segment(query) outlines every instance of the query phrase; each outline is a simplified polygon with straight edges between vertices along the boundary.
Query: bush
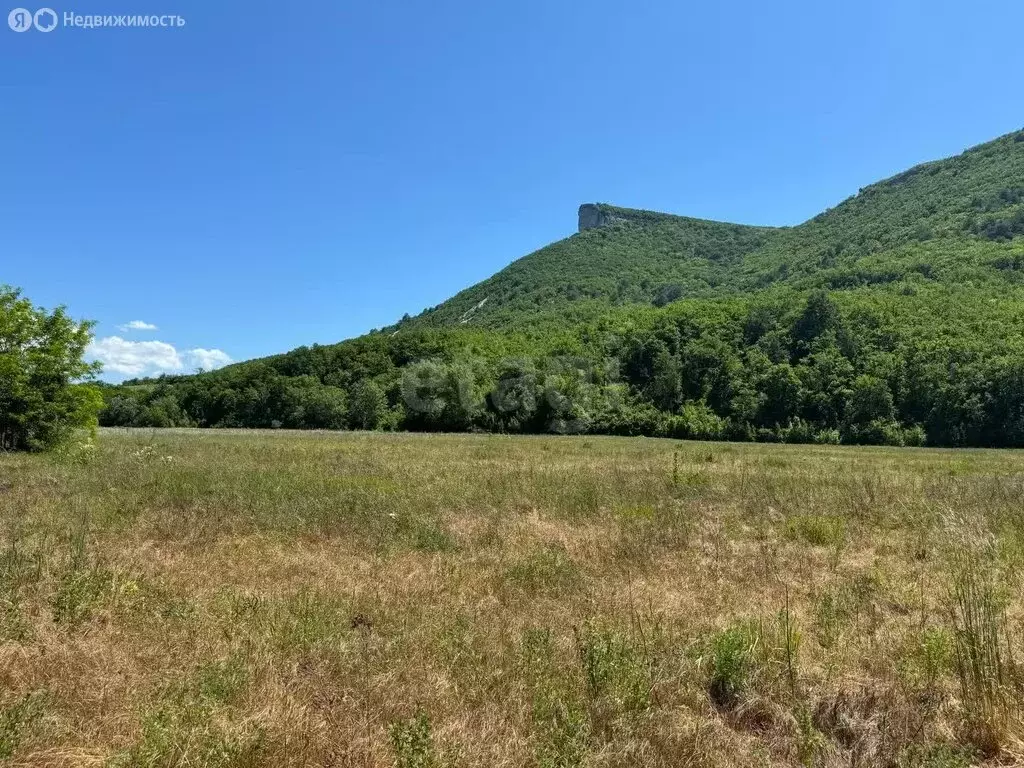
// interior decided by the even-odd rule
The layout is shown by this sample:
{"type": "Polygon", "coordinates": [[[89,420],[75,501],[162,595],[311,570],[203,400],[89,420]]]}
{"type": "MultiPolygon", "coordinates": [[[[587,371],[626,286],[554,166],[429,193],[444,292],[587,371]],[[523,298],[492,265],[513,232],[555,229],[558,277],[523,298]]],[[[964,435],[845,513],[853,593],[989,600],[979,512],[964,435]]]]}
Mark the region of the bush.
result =
{"type": "Polygon", "coordinates": [[[924,440],[923,430],[918,427],[907,429],[894,420],[876,419],[864,425],[848,425],[844,437],[844,442],[852,444],[873,445],[881,445],[901,447],[907,445],[907,438],[917,441],[911,444],[918,445],[923,444],[924,440]]]}
{"type": "Polygon", "coordinates": [[[688,402],[682,408],[680,414],[683,437],[698,440],[721,440],[726,430],[726,421],[718,415],[704,402],[688,402]]]}
{"type": "Polygon", "coordinates": [[[786,443],[800,444],[804,444],[816,442],[816,433],[812,424],[798,418],[794,420],[786,427],[780,430],[782,441],[786,443]]]}
{"type": "Polygon", "coordinates": [[[98,389],[88,383],[98,370],[98,366],[84,361],[84,352],[91,338],[92,323],[74,322],[61,307],[51,312],[35,307],[16,290],[0,286],[0,450],[42,450],[52,448],[68,439],[75,430],[95,428],[103,401],[98,389]]]}
{"type": "Polygon", "coordinates": [[[813,442],[817,444],[828,445],[839,445],[841,442],[841,434],[839,430],[835,429],[827,429],[819,431],[815,434],[813,442]]]}

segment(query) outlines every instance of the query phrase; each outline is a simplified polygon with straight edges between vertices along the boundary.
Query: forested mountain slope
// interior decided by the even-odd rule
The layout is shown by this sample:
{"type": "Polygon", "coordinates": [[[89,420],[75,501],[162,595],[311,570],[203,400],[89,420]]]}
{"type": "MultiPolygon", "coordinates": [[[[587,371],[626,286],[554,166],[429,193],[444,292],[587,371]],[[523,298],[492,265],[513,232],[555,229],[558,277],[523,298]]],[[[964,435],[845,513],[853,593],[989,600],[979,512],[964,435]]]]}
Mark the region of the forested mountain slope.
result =
{"type": "Polygon", "coordinates": [[[601,432],[710,438],[907,444],[1024,446],[1024,135],[1022,131],[881,181],[805,223],[789,228],[750,227],[601,205],[586,207],[587,229],[518,260],[502,271],[415,318],[338,345],[315,346],[197,376],[134,382],[107,389],[106,424],[601,432]]]}
{"type": "Polygon", "coordinates": [[[896,281],[916,272],[931,280],[999,279],[1001,247],[988,247],[1024,233],[1024,130],[968,150],[958,156],[918,166],[861,190],[856,196],[798,226],[785,228],[752,227],[600,205],[612,223],[582,232],[538,250],[417,318],[417,322],[436,326],[464,322],[489,327],[516,325],[536,313],[556,311],[580,300],[595,299],[612,304],[635,303],[663,304],[673,300],[750,292],[777,282],[838,289],[896,281]]]}
{"type": "Polygon", "coordinates": [[[485,281],[463,291],[437,307],[424,313],[413,325],[441,326],[467,322],[490,328],[515,325],[535,314],[559,310],[577,301],[596,300],[613,305],[639,303],[662,305],[679,298],[711,295],[717,288],[729,285],[746,255],[763,246],[777,230],[599,205],[601,210],[614,217],[613,223],[579,233],[545,247],[517,261],[485,281]]]}

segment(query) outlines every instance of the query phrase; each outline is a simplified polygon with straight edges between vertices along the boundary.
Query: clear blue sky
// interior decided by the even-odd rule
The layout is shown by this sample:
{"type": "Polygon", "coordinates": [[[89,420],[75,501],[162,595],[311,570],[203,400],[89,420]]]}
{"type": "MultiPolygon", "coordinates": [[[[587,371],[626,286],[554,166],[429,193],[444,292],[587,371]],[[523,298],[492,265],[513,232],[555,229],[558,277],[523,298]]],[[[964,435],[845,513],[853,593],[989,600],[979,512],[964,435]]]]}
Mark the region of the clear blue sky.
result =
{"type": "Polygon", "coordinates": [[[874,180],[1022,127],[1021,52],[1024,6],[1019,0],[964,3],[883,0],[849,3],[527,1],[513,2],[212,2],[84,0],[53,10],[81,14],[179,14],[188,21],[182,29],[67,29],[18,33],[0,25],[0,281],[19,286],[39,305],[67,304],[74,316],[98,320],[97,335],[125,340],[103,348],[109,355],[153,355],[168,367],[167,344],[186,368],[204,357],[188,350],[220,350],[238,360],[351,337],[432,306],[526,253],[575,231],[577,205],[593,200],[750,224],[797,224],[874,180]],[[155,324],[157,331],[118,330],[132,319],[155,324]]]}

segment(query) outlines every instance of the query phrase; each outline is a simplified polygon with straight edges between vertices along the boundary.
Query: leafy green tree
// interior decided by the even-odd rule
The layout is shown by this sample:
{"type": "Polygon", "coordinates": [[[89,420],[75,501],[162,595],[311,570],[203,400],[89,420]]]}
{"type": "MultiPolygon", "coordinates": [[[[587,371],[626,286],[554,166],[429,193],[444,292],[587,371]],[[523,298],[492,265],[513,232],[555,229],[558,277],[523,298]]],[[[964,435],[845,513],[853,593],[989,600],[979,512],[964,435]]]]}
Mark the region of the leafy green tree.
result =
{"type": "Polygon", "coordinates": [[[795,369],[804,394],[801,410],[803,418],[811,423],[827,427],[838,427],[843,417],[845,406],[852,394],[853,364],[834,346],[830,345],[816,351],[802,360],[795,369]]]}
{"type": "Polygon", "coordinates": [[[190,420],[174,396],[168,393],[151,401],[141,412],[136,424],[138,426],[163,428],[191,426],[190,420]]]}
{"type": "Polygon", "coordinates": [[[681,298],[684,294],[684,288],[678,284],[669,284],[659,288],[652,302],[657,307],[663,307],[681,298]]]}
{"type": "Polygon", "coordinates": [[[443,427],[448,430],[465,430],[473,426],[484,407],[485,395],[480,383],[480,373],[469,363],[457,362],[448,365],[445,376],[446,401],[445,405],[443,427]]]}
{"type": "Polygon", "coordinates": [[[702,400],[718,412],[725,412],[729,407],[735,389],[739,384],[739,374],[742,367],[732,346],[723,340],[703,338],[687,343],[682,351],[682,389],[686,400],[702,400]]]}
{"type": "Polygon", "coordinates": [[[627,349],[623,370],[625,377],[648,399],[658,408],[667,411],[673,411],[681,403],[682,387],[682,370],[678,356],[673,354],[668,343],[660,337],[641,339],[634,339],[627,349]]]}
{"type": "Polygon", "coordinates": [[[791,333],[793,339],[797,344],[800,351],[809,351],[812,342],[819,337],[830,332],[834,333],[838,329],[841,322],[837,308],[826,291],[818,290],[811,293],[802,312],[794,324],[791,333]]]}
{"type": "Polygon", "coordinates": [[[488,395],[487,400],[494,419],[494,425],[501,431],[530,431],[535,428],[538,416],[538,407],[540,403],[538,377],[535,367],[529,361],[517,360],[505,361],[500,367],[494,386],[488,395]]]}
{"type": "Polygon", "coordinates": [[[448,386],[446,366],[442,362],[434,360],[423,360],[409,365],[402,371],[401,388],[402,399],[407,413],[407,427],[423,429],[439,428],[447,403],[448,386]]]}
{"type": "Polygon", "coordinates": [[[126,395],[117,395],[110,399],[101,415],[100,424],[105,425],[130,427],[139,425],[139,419],[143,409],[137,398],[126,395]]]}
{"type": "Polygon", "coordinates": [[[992,376],[988,399],[988,422],[990,426],[988,433],[994,445],[1017,446],[1024,445],[1024,360],[1011,363],[1004,363],[992,376]]]}
{"type": "Polygon", "coordinates": [[[284,425],[291,428],[322,429],[343,429],[348,421],[347,393],[339,388],[322,385],[317,377],[306,375],[289,379],[289,384],[284,393],[283,409],[284,413],[284,425]]]}
{"type": "Polygon", "coordinates": [[[761,423],[767,426],[783,426],[797,415],[802,393],[800,381],[792,367],[787,364],[776,364],[771,367],[760,382],[760,388],[764,395],[760,416],[761,423]]]}
{"type": "Polygon", "coordinates": [[[558,434],[581,434],[587,432],[592,422],[592,415],[596,408],[607,406],[607,399],[596,381],[600,377],[583,360],[556,360],[543,380],[543,395],[540,405],[546,431],[558,434]]]}
{"type": "Polygon", "coordinates": [[[73,321],[62,307],[50,312],[35,307],[16,290],[0,286],[0,450],[41,450],[53,447],[68,438],[76,430],[94,428],[103,402],[99,389],[89,383],[100,368],[85,361],[84,354],[91,337],[92,324],[73,321]]]}
{"type": "Polygon", "coordinates": [[[865,424],[875,421],[887,421],[892,419],[894,414],[892,394],[885,382],[875,377],[865,374],[860,376],[854,381],[849,400],[849,421],[854,424],[865,424]]]}
{"type": "Polygon", "coordinates": [[[484,393],[480,383],[481,374],[473,365],[463,362],[446,363],[438,360],[423,360],[409,365],[402,371],[401,388],[401,397],[406,413],[405,427],[412,429],[455,431],[465,430],[473,426],[484,407],[484,393]]]}
{"type": "Polygon", "coordinates": [[[371,379],[361,379],[354,385],[351,396],[351,404],[349,412],[349,422],[354,428],[371,430],[378,428],[387,415],[387,400],[383,391],[377,383],[371,379]]]}

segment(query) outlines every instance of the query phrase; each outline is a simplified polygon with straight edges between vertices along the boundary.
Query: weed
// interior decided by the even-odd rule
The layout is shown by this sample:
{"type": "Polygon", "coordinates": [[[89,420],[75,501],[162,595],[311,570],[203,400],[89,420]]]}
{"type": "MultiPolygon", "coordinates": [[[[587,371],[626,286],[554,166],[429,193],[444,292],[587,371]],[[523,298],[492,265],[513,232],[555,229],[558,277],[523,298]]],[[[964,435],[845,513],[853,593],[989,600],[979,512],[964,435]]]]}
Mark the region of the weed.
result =
{"type": "Polygon", "coordinates": [[[937,627],[929,627],[923,631],[920,638],[918,659],[926,688],[934,688],[943,674],[949,669],[952,655],[952,644],[949,633],[945,629],[937,627]]]}
{"type": "Polygon", "coordinates": [[[251,724],[231,728],[216,722],[212,705],[203,701],[182,702],[170,700],[144,717],[140,739],[134,746],[114,757],[111,763],[111,768],[160,768],[164,766],[197,765],[207,768],[246,768],[256,764],[266,745],[263,730],[251,724]]]}
{"type": "Polygon", "coordinates": [[[676,502],[656,506],[650,505],[626,507],[617,514],[618,535],[613,544],[613,552],[618,560],[633,563],[643,563],[659,552],[679,550],[688,544],[692,535],[693,521],[686,509],[676,502]]]}
{"type": "Polygon", "coordinates": [[[794,717],[797,728],[796,745],[797,757],[801,765],[809,767],[814,765],[819,754],[826,745],[825,738],[821,732],[817,730],[813,722],[812,714],[805,704],[801,703],[795,708],[794,717]]]}
{"type": "Polygon", "coordinates": [[[0,709],[0,760],[5,760],[11,758],[21,743],[27,730],[40,720],[44,712],[47,697],[45,693],[38,692],[27,694],[15,703],[0,709]]]}
{"type": "Polygon", "coordinates": [[[815,604],[815,635],[822,648],[833,649],[840,640],[843,629],[849,618],[849,610],[842,594],[836,591],[830,591],[821,596],[815,604]]]}
{"type": "Polygon", "coordinates": [[[653,675],[653,663],[646,648],[632,638],[618,631],[585,626],[575,633],[577,648],[589,694],[592,699],[605,698],[610,699],[616,708],[628,713],[642,712],[652,705],[653,675]]]}
{"type": "Polygon", "coordinates": [[[934,744],[930,745],[912,745],[903,750],[897,759],[896,768],[971,768],[975,763],[975,754],[971,749],[943,744],[934,744]]]}
{"type": "Polygon", "coordinates": [[[225,659],[202,663],[195,673],[189,687],[193,690],[196,697],[202,700],[220,704],[226,704],[234,702],[249,684],[249,671],[242,656],[237,653],[225,659]]]}
{"type": "Polygon", "coordinates": [[[759,640],[760,633],[756,624],[748,621],[734,624],[713,636],[710,642],[710,674],[708,686],[709,694],[713,702],[721,708],[732,708],[749,688],[754,662],[754,656],[759,640]]]}
{"type": "Polygon", "coordinates": [[[276,605],[270,620],[278,646],[282,651],[290,653],[307,653],[319,646],[328,643],[350,629],[347,605],[335,597],[304,589],[276,605]]]}
{"type": "Polygon", "coordinates": [[[19,536],[13,535],[7,547],[0,555],[0,642],[7,640],[24,643],[32,636],[32,628],[22,613],[23,593],[26,587],[40,580],[42,564],[40,556],[29,556],[20,545],[19,536]]]}
{"type": "Polygon", "coordinates": [[[723,709],[733,709],[745,695],[756,686],[767,692],[781,680],[787,698],[795,700],[799,695],[799,660],[801,633],[790,612],[787,600],[787,605],[774,616],[765,620],[742,620],[715,634],[709,642],[710,670],[708,684],[709,696],[715,705],[723,709]]]}
{"type": "Polygon", "coordinates": [[[239,655],[226,659],[201,664],[190,677],[169,686],[164,690],[159,704],[142,718],[141,736],[133,746],[115,756],[111,763],[112,768],[159,768],[172,765],[198,765],[211,768],[245,768],[257,764],[266,747],[266,738],[262,728],[250,722],[232,723],[225,706],[235,700],[248,684],[248,671],[239,655]]]}
{"type": "Polygon", "coordinates": [[[395,768],[434,768],[437,764],[432,737],[429,717],[423,709],[419,707],[413,717],[407,720],[393,722],[388,729],[390,742],[395,755],[395,768]]]}
{"type": "Polygon", "coordinates": [[[785,596],[785,605],[777,615],[774,627],[774,632],[771,636],[775,642],[775,648],[769,648],[769,653],[775,652],[778,656],[783,667],[785,678],[792,698],[798,698],[799,657],[802,635],[795,621],[790,609],[788,589],[785,596]]]}
{"type": "Polygon", "coordinates": [[[393,513],[394,538],[415,550],[426,552],[450,552],[456,550],[457,542],[450,532],[439,519],[429,515],[406,513],[393,513]]]}

